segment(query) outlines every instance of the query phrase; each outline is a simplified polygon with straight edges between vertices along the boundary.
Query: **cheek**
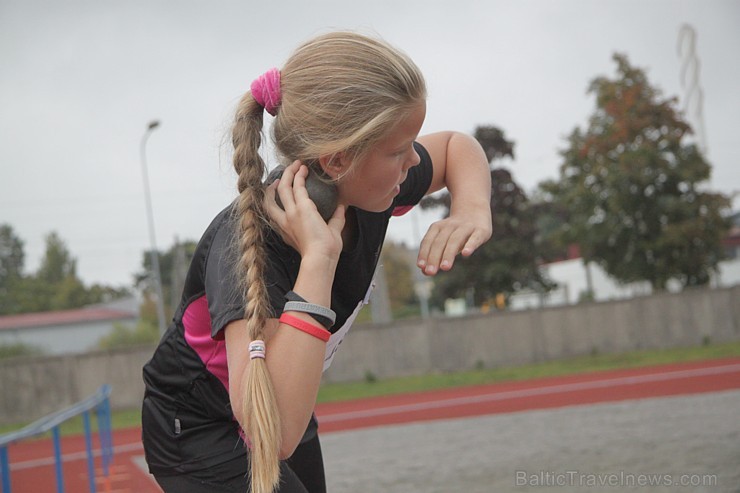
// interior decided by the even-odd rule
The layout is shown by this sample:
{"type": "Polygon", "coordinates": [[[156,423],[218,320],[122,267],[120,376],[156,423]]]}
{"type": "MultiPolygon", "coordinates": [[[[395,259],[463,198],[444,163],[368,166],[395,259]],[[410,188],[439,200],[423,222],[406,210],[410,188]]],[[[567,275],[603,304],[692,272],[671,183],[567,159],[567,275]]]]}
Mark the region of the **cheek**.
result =
{"type": "Polygon", "coordinates": [[[402,172],[400,168],[394,163],[383,162],[378,164],[371,170],[366,170],[358,184],[360,188],[368,192],[379,192],[393,186],[397,183],[402,172]]]}
{"type": "Polygon", "coordinates": [[[394,165],[394,166],[388,168],[386,172],[378,174],[375,178],[375,187],[380,192],[386,193],[397,185],[400,181],[403,174],[403,169],[399,166],[394,165]]]}
{"type": "Polygon", "coordinates": [[[385,200],[386,196],[392,193],[404,174],[403,159],[391,159],[393,160],[374,161],[367,163],[368,167],[361,170],[341,185],[339,189],[341,197],[351,203],[356,202],[360,202],[368,200],[372,201],[381,198],[385,200]]]}

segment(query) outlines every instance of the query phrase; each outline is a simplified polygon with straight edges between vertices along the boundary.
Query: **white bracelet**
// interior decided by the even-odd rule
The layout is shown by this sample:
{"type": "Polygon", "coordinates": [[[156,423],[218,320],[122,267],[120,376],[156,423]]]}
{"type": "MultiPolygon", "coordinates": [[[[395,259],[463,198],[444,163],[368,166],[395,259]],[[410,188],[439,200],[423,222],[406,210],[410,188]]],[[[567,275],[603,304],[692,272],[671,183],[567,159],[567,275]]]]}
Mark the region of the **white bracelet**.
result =
{"type": "Polygon", "coordinates": [[[319,317],[317,320],[321,322],[328,321],[327,328],[330,328],[336,322],[336,313],[332,310],[323,306],[306,302],[296,301],[286,301],[283,311],[293,311],[305,313],[319,317]]]}

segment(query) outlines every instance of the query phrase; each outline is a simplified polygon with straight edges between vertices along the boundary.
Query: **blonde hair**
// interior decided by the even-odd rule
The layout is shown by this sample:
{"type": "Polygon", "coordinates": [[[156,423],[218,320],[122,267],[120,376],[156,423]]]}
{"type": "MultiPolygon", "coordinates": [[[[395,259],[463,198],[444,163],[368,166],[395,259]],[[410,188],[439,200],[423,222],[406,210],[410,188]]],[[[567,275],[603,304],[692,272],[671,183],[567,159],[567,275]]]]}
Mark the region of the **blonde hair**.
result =
{"type": "MultiPolygon", "coordinates": [[[[314,166],[320,157],[348,153],[356,163],[401,119],[426,97],[425,83],[420,71],[408,57],[382,41],[352,32],[334,32],[317,37],[298,48],[281,70],[281,100],[272,129],[275,146],[284,163],[299,160],[314,166]]],[[[232,131],[234,151],[233,164],[238,176],[239,197],[235,209],[238,219],[238,243],[239,247],[238,274],[246,302],[245,317],[250,340],[263,339],[265,324],[272,314],[264,278],[265,272],[264,233],[266,213],[263,208],[265,164],[259,153],[262,136],[263,110],[248,91],[239,102],[232,131]]],[[[264,360],[255,359],[250,362],[249,376],[245,380],[243,415],[240,420],[251,443],[250,458],[251,484],[253,493],[271,493],[279,484],[280,418],[270,377],[264,360]]]]}

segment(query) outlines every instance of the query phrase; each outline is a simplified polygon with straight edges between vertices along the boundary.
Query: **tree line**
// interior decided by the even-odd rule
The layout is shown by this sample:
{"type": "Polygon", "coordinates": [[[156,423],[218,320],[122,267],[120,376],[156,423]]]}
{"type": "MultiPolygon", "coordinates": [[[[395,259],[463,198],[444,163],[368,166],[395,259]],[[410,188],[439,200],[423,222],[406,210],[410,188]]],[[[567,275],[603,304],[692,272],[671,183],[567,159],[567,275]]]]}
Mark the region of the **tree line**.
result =
{"type": "Polygon", "coordinates": [[[45,239],[45,252],[37,271],[29,274],[25,273],[25,258],[24,243],[9,224],[1,224],[0,229],[0,315],[10,315],[23,313],[70,309],[112,300],[130,294],[130,290],[124,287],[114,287],[101,284],[85,285],[77,274],[77,263],[64,242],[56,232],[49,233],[45,239]]]}
{"type": "MultiPolygon", "coordinates": [[[[544,180],[530,196],[516,182],[511,171],[500,164],[504,158],[514,158],[516,144],[498,126],[478,126],[473,135],[482,144],[490,164],[492,184],[491,201],[494,237],[470,257],[456,261],[456,269],[436,275],[430,303],[440,309],[448,298],[468,297],[476,306],[509,296],[524,289],[545,293],[556,285],[541,274],[540,264],[564,258],[569,245],[578,245],[583,262],[595,262],[620,283],[648,281],[655,291],[664,290],[671,279],[686,287],[707,284],[723,256],[722,241],[729,229],[729,197],[706,189],[712,167],[690,137],[691,128],[677,108],[677,98],[664,97],[659,89],[650,84],[644,71],[631,65],[625,55],[615,54],[616,75],[594,78],[586,91],[595,98],[595,106],[586,126],[573,128],[566,140],[557,179],[544,180]]],[[[76,277],[76,262],[55,232],[47,237],[46,253],[38,272],[24,276],[22,242],[7,224],[0,227],[0,314],[71,308],[126,294],[128,289],[97,285],[87,287],[76,277]]],[[[420,313],[413,277],[414,257],[403,244],[387,243],[381,258],[389,284],[391,306],[395,319],[420,313]]],[[[159,253],[166,310],[169,318],[177,307],[184,274],[197,243],[187,240],[159,253]]],[[[142,323],[147,331],[155,333],[157,323],[148,252],[143,252],[141,271],[134,275],[134,287],[143,294],[142,323]]],[[[422,200],[421,208],[440,208],[449,215],[450,196],[445,192],[422,200]]]]}

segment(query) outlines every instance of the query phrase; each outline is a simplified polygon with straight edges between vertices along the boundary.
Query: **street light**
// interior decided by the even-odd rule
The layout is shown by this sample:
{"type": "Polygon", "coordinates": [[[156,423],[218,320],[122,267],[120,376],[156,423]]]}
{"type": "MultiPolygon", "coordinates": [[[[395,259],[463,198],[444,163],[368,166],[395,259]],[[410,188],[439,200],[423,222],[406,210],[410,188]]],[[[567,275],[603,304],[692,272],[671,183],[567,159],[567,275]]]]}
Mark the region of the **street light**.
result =
{"type": "Polygon", "coordinates": [[[143,136],[140,149],[143,181],[150,239],[151,247],[150,255],[151,273],[154,279],[157,299],[157,311],[160,335],[166,331],[166,325],[164,309],[161,277],[160,272],[159,259],[156,240],[153,213],[149,183],[148,172],[146,160],[146,144],[149,136],[160,124],[159,120],[154,120],[149,123],[146,131],[143,136]]]}

